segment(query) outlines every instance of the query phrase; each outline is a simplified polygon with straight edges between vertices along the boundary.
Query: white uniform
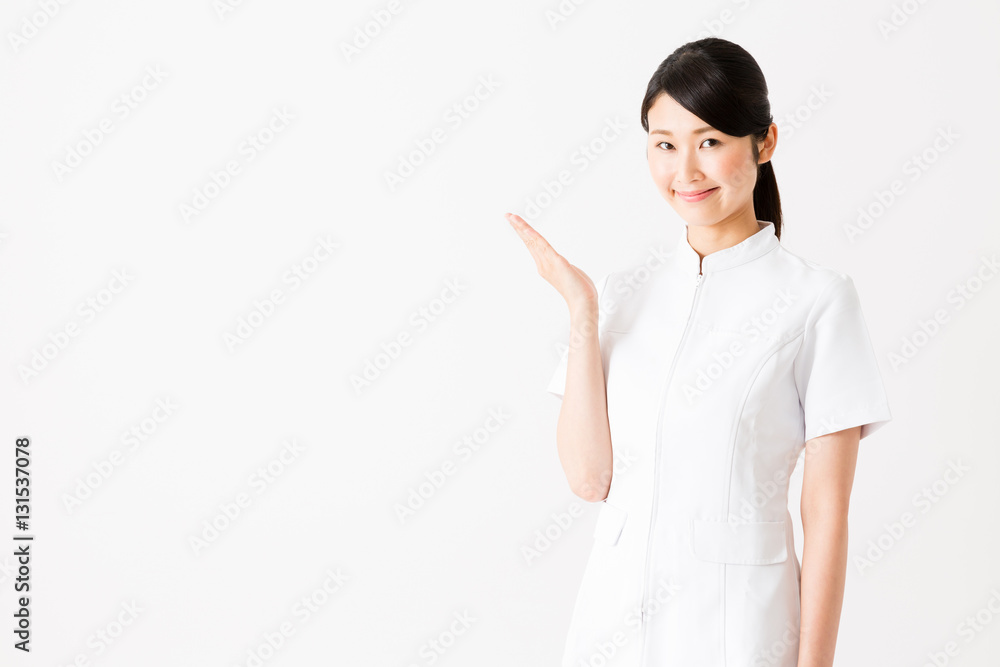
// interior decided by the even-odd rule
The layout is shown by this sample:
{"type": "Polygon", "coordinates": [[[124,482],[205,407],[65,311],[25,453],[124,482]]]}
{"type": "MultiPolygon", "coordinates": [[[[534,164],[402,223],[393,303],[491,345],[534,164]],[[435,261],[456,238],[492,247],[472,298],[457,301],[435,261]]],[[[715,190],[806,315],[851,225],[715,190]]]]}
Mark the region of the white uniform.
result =
{"type": "MultiPolygon", "coordinates": [[[[797,664],[800,578],[787,499],[788,479],[808,439],[862,424],[862,439],[892,419],[855,286],[850,277],[799,257],[780,246],[770,222],[759,222],[762,230],[736,245],[707,255],[700,264],[683,228],[674,253],[652,268],[611,273],[595,283],[600,293],[599,337],[606,381],[608,414],[616,466],[607,499],[600,504],[592,547],[566,639],[563,667],[610,665],[617,667],[793,667],[797,664]]],[[[546,389],[557,396],[564,395],[568,350],[546,389]]]]}

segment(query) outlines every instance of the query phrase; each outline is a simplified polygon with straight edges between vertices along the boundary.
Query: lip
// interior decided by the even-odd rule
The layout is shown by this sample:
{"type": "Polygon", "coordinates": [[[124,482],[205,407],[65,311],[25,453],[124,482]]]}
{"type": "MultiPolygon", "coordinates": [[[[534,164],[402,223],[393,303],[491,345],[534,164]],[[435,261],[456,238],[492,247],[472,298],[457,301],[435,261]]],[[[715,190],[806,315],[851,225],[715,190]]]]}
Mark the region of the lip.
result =
{"type": "Polygon", "coordinates": [[[683,200],[687,202],[695,202],[702,201],[713,193],[718,190],[718,186],[713,188],[687,193],[675,190],[674,192],[683,200]]]}

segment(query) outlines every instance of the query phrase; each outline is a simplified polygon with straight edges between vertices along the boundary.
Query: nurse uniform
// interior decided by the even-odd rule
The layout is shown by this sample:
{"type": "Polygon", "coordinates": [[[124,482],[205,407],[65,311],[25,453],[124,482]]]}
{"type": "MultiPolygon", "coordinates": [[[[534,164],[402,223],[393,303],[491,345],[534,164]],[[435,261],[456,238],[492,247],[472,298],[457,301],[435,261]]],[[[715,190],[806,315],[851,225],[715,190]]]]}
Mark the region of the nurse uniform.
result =
{"type": "MultiPolygon", "coordinates": [[[[683,228],[674,253],[653,266],[607,274],[596,283],[600,295],[598,333],[605,375],[609,424],[616,464],[607,498],[600,503],[591,551],[573,611],[562,667],[795,667],[797,659],[800,612],[800,564],[796,556],[787,496],[789,478],[807,440],[859,425],[864,439],[892,419],[855,286],[850,277],[797,256],[779,244],[771,222],[758,221],[760,231],[736,245],[707,255],[700,261],[683,228]]],[[[546,390],[562,398],[568,357],[567,349],[546,390]]]]}

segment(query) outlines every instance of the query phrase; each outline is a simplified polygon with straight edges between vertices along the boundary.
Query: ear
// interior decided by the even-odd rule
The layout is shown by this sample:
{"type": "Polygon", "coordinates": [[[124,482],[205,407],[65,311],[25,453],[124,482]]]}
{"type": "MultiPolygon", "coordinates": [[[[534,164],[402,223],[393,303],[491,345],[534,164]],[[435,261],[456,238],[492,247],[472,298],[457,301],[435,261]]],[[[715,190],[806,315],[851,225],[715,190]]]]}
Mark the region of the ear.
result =
{"type": "Polygon", "coordinates": [[[759,154],[758,163],[762,164],[769,161],[775,152],[777,140],[777,124],[772,122],[768,129],[768,133],[762,141],[758,142],[759,154]]]}

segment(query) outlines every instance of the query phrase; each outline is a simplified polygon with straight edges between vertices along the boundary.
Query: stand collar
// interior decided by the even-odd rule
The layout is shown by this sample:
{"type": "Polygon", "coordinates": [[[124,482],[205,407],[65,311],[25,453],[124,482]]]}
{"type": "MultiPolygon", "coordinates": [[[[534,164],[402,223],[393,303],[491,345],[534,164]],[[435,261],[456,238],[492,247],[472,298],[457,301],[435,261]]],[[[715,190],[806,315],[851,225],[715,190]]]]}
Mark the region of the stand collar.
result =
{"type": "Polygon", "coordinates": [[[683,273],[693,276],[699,274],[699,265],[703,274],[719,271],[735,267],[753,260],[770,251],[779,244],[774,232],[774,226],[772,222],[758,220],[759,231],[736,245],[708,254],[702,260],[687,240],[688,225],[683,227],[679,236],[675,254],[678,266],[683,273]]]}

